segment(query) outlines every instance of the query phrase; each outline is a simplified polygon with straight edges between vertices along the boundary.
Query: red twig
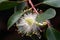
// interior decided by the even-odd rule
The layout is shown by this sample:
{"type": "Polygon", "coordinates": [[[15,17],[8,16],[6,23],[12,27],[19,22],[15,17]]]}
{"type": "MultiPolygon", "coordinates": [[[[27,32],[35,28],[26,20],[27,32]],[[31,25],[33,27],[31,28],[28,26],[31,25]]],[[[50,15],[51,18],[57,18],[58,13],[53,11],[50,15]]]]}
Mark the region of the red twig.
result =
{"type": "Polygon", "coordinates": [[[50,29],[51,25],[51,24],[49,20],[46,20],[47,24],[50,29]]]}
{"type": "Polygon", "coordinates": [[[32,7],[36,13],[38,13],[31,0],[29,0],[29,2],[32,7]]]}

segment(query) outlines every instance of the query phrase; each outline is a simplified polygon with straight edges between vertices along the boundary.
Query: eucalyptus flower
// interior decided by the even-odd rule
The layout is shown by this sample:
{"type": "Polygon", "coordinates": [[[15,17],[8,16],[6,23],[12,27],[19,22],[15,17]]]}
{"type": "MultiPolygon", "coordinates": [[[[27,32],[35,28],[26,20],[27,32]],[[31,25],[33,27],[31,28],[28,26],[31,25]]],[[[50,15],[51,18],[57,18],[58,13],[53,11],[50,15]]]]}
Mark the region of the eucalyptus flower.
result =
{"type": "Polygon", "coordinates": [[[24,14],[24,16],[22,16],[16,23],[16,25],[18,29],[19,34],[20,33],[22,33],[27,34],[25,33],[29,34],[27,33],[32,33],[35,34],[33,33],[37,34],[38,32],[39,29],[40,31],[40,27],[38,26],[41,26],[45,23],[40,23],[36,21],[36,18],[38,14],[34,13],[35,14],[29,13],[28,14],[24,14]]]}

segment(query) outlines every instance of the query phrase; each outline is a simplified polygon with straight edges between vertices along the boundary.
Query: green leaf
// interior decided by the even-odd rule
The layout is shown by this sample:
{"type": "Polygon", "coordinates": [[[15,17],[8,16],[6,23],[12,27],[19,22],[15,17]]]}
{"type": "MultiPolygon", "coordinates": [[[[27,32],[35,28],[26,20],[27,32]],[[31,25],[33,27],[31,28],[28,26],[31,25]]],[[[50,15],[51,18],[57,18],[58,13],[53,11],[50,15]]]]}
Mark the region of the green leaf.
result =
{"type": "Polygon", "coordinates": [[[13,14],[9,19],[7,24],[8,26],[8,30],[11,26],[12,28],[12,24],[13,26],[15,22],[22,16],[24,12],[22,11],[25,7],[26,6],[24,2],[23,2],[21,3],[20,4],[20,10],[13,14]]]}
{"type": "Polygon", "coordinates": [[[60,32],[59,32],[52,27],[48,28],[47,27],[46,35],[47,39],[50,40],[60,40],[60,32]]]}
{"type": "Polygon", "coordinates": [[[26,2],[24,2],[20,3],[17,7],[17,9],[21,10],[24,9],[25,5],[26,7],[26,2]]]}
{"type": "Polygon", "coordinates": [[[44,0],[44,2],[42,3],[46,4],[56,7],[60,7],[60,0],[44,0]]]}
{"type": "Polygon", "coordinates": [[[38,15],[36,19],[38,22],[42,21],[53,18],[54,16],[55,18],[56,13],[54,9],[51,8],[49,9],[43,13],[38,15]]]}
{"type": "Polygon", "coordinates": [[[12,24],[13,26],[15,22],[23,15],[22,11],[18,11],[12,15],[9,19],[7,24],[8,26],[8,30],[11,26],[12,28],[12,24]]]}
{"type": "Polygon", "coordinates": [[[14,1],[10,2],[11,1],[7,1],[5,2],[0,3],[0,10],[3,10],[12,8],[20,4],[14,1]]]}
{"type": "Polygon", "coordinates": [[[19,3],[15,1],[8,1],[0,3],[0,10],[3,10],[13,8],[16,6],[20,5],[20,9],[23,9],[26,5],[25,6],[26,3],[25,2],[19,3]]]}
{"type": "Polygon", "coordinates": [[[7,0],[0,0],[0,3],[5,1],[9,1],[7,0]]]}

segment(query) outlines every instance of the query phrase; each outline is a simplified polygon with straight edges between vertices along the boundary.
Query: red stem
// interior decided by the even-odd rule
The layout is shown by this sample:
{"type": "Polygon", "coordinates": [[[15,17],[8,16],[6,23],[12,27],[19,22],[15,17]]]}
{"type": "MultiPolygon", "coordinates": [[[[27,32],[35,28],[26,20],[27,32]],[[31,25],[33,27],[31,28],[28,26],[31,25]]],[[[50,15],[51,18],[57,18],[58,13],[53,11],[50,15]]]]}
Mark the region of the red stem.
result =
{"type": "Polygon", "coordinates": [[[48,20],[46,20],[47,24],[50,29],[51,26],[50,21],[48,20]]]}
{"type": "Polygon", "coordinates": [[[32,7],[36,13],[38,13],[31,0],[29,0],[29,2],[32,7]]]}

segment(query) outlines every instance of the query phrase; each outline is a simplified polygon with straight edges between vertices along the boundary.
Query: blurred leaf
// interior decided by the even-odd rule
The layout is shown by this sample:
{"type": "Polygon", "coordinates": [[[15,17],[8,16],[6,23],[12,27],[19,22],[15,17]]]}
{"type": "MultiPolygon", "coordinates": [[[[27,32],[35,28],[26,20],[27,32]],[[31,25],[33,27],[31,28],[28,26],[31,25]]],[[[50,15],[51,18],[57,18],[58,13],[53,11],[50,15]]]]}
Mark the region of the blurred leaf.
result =
{"type": "Polygon", "coordinates": [[[26,2],[24,2],[20,3],[17,7],[17,9],[21,10],[24,9],[25,5],[26,7],[26,2]]]}
{"type": "Polygon", "coordinates": [[[0,0],[0,3],[5,1],[9,1],[7,0],[0,0]]]}
{"type": "Polygon", "coordinates": [[[53,18],[54,16],[55,18],[56,13],[54,9],[51,8],[49,9],[43,13],[38,15],[36,19],[38,22],[42,21],[53,18]]]}
{"type": "Polygon", "coordinates": [[[48,40],[60,40],[60,32],[59,32],[53,28],[51,27],[49,28],[47,28],[46,35],[48,40]]]}
{"type": "Polygon", "coordinates": [[[0,10],[3,10],[13,8],[16,6],[20,5],[20,7],[22,10],[25,5],[25,2],[19,3],[15,1],[8,1],[10,2],[7,1],[5,2],[0,3],[0,10]]]}
{"type": "Polygon", "coordinates": [[[15,13],[9,18],[7,25],[8,25],[8,30],[11,26],[12,28],[12,24],[13,26],[15,22],[23,15],[22,11],[19,11],[15,13]]]}
{"type": "Polygon", "coordinates": [[[25,3],[22,2],[20,5],[21,7],[20,6],[20,11],[18,11],[11,16],[8,21],[7,26],[8,24],[8,30],[11,26],[12,28],[12,24],[13,26],[14,24],[23,14],[22,10],[25,8],[25,3]]]}
{"type": "Polygon", "coordinates": [[[60,7],[60,0],[44,0],[44,2],[42,3],[46,4],[56,7],[60,7]]]}
{"type": "Polygon", "coordinates": [[[8,1],[0,3],[0,10],[3,10],[12,8],[18,5],[19,5],[19,3],[12,1],[14,2],[9,2],[8,1]]]}

